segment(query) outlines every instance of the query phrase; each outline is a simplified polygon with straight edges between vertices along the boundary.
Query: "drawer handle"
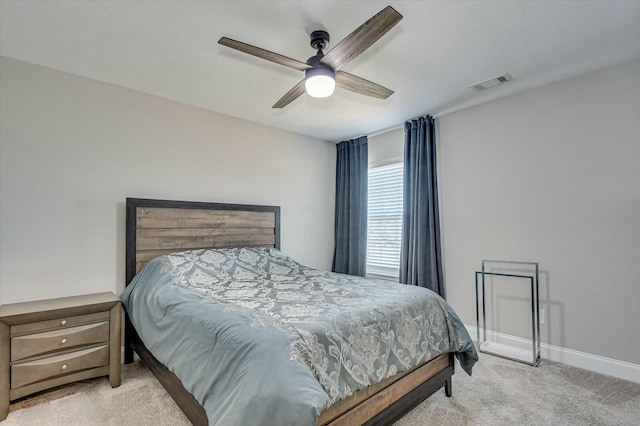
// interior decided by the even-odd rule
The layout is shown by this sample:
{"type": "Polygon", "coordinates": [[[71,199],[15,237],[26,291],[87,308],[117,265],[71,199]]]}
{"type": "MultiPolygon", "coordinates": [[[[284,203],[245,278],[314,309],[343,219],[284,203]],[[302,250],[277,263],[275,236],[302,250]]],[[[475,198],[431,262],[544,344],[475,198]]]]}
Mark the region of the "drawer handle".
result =
{"type": "Polygon", "coordinates": [[[67,341],[66,337],[65,339],[64,337],[61,341],[61,344],[65,344],[67,341]]]}
{"type": "Polygon", "coordinates": [[[63,326],[67,324],[67,321],[66,320],[62,320],[61,323],[62,327],[63,326]]]}
{"type": "Polygon", "coordinates": [[[63,369],[61,370],[66,370],[68,368],[66,364],[63,364],[61,368],[63,369]]]}

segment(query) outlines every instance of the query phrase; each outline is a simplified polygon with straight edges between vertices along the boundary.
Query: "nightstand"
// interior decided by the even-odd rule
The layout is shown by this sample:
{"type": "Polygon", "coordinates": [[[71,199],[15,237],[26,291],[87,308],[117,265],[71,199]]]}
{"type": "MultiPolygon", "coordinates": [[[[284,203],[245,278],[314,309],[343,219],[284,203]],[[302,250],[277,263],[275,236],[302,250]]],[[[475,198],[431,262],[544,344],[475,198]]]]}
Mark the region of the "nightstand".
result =
{"type": "Polygon", "coordinates": [[[108,375],[112,387],[120,386],[121,332],[121,307],[119,298],[111,292],[4,305],[0,306],[0,421],[7,417],[10,402],[39,391],[75,381],[108,375]]]}

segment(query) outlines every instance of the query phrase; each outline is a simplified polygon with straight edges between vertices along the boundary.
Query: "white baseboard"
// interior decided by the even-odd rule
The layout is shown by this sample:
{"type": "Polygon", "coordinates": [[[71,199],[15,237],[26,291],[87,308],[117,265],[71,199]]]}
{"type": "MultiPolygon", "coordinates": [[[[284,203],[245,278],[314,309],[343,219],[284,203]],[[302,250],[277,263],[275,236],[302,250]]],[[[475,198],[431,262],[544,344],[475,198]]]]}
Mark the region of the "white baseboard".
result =
{"type": "MultiPolygon", "coordinates": [[[[558,362],[591,371],[638,383],[640,383],[640,365],[630,363],[574,350],[548,344],[541,342],[541,358],[553,361],[558,362]]],[[[520,349],[532,351],[532,342],[531,340],[487,330],[487,340],[507,345],[520,349]]],[[[472,339],[475,341],[477,336],[477,330],[475,326],[465,325],[472,339]]]]}

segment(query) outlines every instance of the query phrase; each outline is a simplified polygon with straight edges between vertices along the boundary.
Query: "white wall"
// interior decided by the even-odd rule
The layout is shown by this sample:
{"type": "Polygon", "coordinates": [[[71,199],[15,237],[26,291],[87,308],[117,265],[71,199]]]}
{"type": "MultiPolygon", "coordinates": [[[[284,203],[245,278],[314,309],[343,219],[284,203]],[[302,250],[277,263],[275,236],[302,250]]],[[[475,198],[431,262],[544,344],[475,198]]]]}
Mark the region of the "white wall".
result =
{"type": "Polygon", "coordinates": [[[125,197],[281,205],[282,250],[308,266],[330,269],[333,247],[333,232],[335,169],[335,148],[333,144],[241,120],[119,87],[6,58],[0,58],[0,304],[102,291],[121,292],[124,287],[125,221],[125,197]]]}
{"type": "MultiPolygon", "coordinates": [[[[482,259],[499,259],[540,262],[542,307],[546,312],[546,325],[542,326],[542,342],[640,365],[640,273],[637,266],[640,261],[640,60],[560,82],[438,118],[438,170],[447,299],[467,325],[475,325],[474,272],[480,269],[482,259]]],[[[507,334],[531,338],[531,318],[527,283],[499,281],[489,295],[496,305],[489,316],[489,327],[507,334]]],[[[370,164],[385,162],[385,156],[397,157],[403,146],[404,131],[400,129],[369,139],[370,164]]]]}
{"type": "MultiPolygon", "coordinates": [[[[640,364],[640,274],[637,267],[640,257],[640,60],[553,84],[439,118],[439,158],[441,213],[443,227],[445,268],[448,299],[467,324],[475,324],[474,274],[483,258],[538,261],[542,270],[542,308],[546,308],[548,325],[543,327],[542,340],[553,345],[633,363],[640,364]]],[[[495,322],[502,332],[530,337],[530,314],[524,301],[508,297],[501,301],[503,316],[495,322]]]]}

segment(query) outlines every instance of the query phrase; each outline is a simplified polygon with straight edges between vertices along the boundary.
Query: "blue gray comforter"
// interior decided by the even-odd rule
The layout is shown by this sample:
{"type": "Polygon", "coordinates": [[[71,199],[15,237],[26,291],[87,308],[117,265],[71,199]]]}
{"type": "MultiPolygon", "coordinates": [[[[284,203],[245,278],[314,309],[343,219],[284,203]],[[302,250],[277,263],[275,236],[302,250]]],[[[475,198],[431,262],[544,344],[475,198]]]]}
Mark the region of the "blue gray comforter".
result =
{"type": "Polygon", "coordinates": [[[204,407],[211,425],[248,425],[268,424],[289,425],[315,425],[322,410],[356,391],[401,372],[411,369],[443,353],[456,352],[463,369],[470,374],[477,355],[463,324],[447,303],[434,293],[423,288],[315,270],[301,265],[277,250],[264,248],[197,250],[162,256],[147,263],[121,295],[125,308],[143,343],[155,356],[181,379],[184,385],[204,407]]]}

